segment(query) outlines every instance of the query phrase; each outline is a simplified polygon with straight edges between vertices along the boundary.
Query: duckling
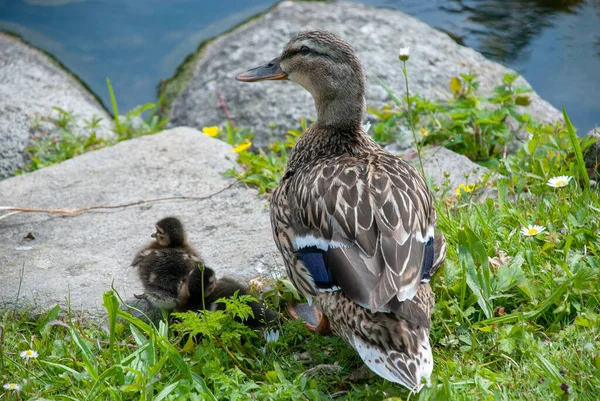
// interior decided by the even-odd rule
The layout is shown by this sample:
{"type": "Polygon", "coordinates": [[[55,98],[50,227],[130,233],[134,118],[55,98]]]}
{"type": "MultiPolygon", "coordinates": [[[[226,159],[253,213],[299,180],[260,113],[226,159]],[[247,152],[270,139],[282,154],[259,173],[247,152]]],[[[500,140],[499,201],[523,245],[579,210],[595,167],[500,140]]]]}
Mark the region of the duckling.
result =
{"type": "MultiPolygon", "coordinates": [[[[225,309],[225,304],[217,301],[222,298],[228,298],[233,296],[237,290],[238,296],[250,294],[246,287],[234,280],[229,278],[222,278],[217,280],[213,270],[205,266],[202,268],[193,269],[179,290],[178,302],[180,310],[208,310],[213,311],[225,309]]],[[[247,319],[242,322],[249,327],[255,328],[272,325],[277,321],[278,315],[260,302],[252,301],[248,303],[254,313],[247,319]]]]}
{"type": "Polygon", "coordinates": [[[289,41],[280,55],[268,63],[239,74],[236,79],[243,82],[287,79],[299,84],[312,94],[317,112],[317,120],[305,130],[291,152],[284,174],[272,197],[270,209],[274,240],[283,257],[289,279],[330,325],[314,324],[318,328],[328,326],[355,349],[367,366],[379,376],[418,392],[429,379],[434,366],[429,337],[431,311],[435,297],[428,282],[445,257],[445,242],[441,234],[435,235],[436,215],[432,196],[423,177],[408,163],[384,150],[368,136],[362,127],[365,105],[365,80],[362,66],[352,47],[336,34],[321,30],[301,33],[289,41]]]}
{"type": "Polygon", "coordinates": [[[203,265],[203,261],[195,250],[187,243],[185,230],[180,220],[174,217],[166,217],[155,224],[156,232],[150,236],[155,239],[137,254],[131,265],[138,268],[138,274],[144,288],[144,294],[135,296],[139,299],[145,299],[153,305],[161,309],[172,310],[179,307],[179,294],[185,281],[192,270],[197,270],[198,265],[203,265]]]}

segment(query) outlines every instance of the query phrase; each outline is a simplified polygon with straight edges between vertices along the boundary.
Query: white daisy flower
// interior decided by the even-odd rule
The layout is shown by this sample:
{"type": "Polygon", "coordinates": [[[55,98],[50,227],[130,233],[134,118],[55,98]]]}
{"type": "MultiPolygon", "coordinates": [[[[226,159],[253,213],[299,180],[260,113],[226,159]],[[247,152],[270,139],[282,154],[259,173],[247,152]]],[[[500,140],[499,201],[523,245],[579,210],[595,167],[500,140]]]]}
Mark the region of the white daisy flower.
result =
{"type": "Polygon", "coordinates": [[[556,188],[561,188],[567,186],[570,181],[573,177],[571,176],[556,176],[558,177],[553,177],[548,180],[547,185],[556,188]]]}
{"type": "Polygon", "coordinates": [[[527,227],[522,227],[521,230],[521,234],[525,236],[534,236],[542,232],[546,229],[544,226],[534,225],[530,225],[527,227]]]}
{"type": "Polygon", "coordinates": [[[400,49],[399,56],[400,60],[405,61],[407,61],[409,58],[409,47],[401,47],[400,49]]]}
{"type": "Polygon", "coordinates": [[[272,342],[277,342],[280,336],[280,332],[277,330],[269,330],[264,332],[264,337],[267,343],[272,342]]]}
{"type": "Polygon", "coordinates": [[[371,126],[371,122],[369,121],[366,122],[362,124],[364,125],[362,127],[364,132],[367,133],[368,133],[369,130],[371,126]]]}
{"type": "Polygon", "coordinates": [[[278,341],[280,334],[281,333],[277,330],[268,330],[263,333],[264,338],[266,342],[265,346],[261,346],[261,350],[264,355],[266,352],[266,344],[271,343],[269,342],[274,342],[278,341]]]}
{"type": "Polygon", "coordinates": [[[38,357],[38,352],[30,349],[29,350],[23,351],[20,354],[21,358],[26,359],[24,360],[35,359],[38,357]]]}
{"type": "Polygon", "coordinates": [[[6,390],[20,391],[21,390],[21,386],[19,384],[13,383],[8,383],[3,385],[3,388],[6,390]]]}

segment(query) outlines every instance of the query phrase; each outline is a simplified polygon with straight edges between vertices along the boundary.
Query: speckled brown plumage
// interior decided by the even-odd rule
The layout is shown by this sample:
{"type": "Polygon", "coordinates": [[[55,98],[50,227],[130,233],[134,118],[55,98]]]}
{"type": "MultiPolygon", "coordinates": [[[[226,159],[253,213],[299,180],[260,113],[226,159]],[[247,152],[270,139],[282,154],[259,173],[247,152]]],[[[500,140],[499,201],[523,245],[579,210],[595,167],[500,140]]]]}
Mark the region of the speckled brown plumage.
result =
{"type": "Polygon", "coordinates": [[[284,253],[287,266],[295,266],[289,273],[292,280],[305,295],[314,296],[318,291],[313,284],[310,276],[295,256],[294,238],[309,235],[345,245],[331,251],[336,262],[332,267],[342,269],[344,274],[336,274],[340,285],[353,300],[374,310],[390,311],[396,301],[412,298],[421,279],[425,243],[414,237],[424,238],[435,224],[435,210],[425,182],[413,167],[385,151],[360,129],[352,133],[337,132],[330,127],[322,128],[317,122],[307,129],[291,154],[286,172],[272,199],[271,208],[274,237],[281,250],[285,248],[292,250],[284,253]],[[335,148],[326,145],[336,138],[340,145],[335,148]],[[353,138],[349,146],[343,138],[349,136],[353,138]],[[360,286],[352,285],[360,280],[360,286]]]}
{"type": "Polygon", "coordinates": [[[412,166],[381,148],[362,129],[364,106],[364,76],[360,62],[349,44],[335,34],[325,31],[311,31],[299,34],[288,43],[280,56],[264,66],[250,70],[238,76],[239,80],[248,82],[287,78],[303,86],[314,97],[318,118],[302,135],[292,151],[283,177],[271,200],[271,219],[274,239],[283,257],[288,275],[294,284],[329,320],[333,331],[354,347],[368,366],[382,377],[418,391],[422,380],[428,380],[434,364],[429,343],[429,328],[434,296],[427,281],[445,258],[445,242],[441,234],[434,236],[436,217],[432,196],[422,176],[412,166]]]}

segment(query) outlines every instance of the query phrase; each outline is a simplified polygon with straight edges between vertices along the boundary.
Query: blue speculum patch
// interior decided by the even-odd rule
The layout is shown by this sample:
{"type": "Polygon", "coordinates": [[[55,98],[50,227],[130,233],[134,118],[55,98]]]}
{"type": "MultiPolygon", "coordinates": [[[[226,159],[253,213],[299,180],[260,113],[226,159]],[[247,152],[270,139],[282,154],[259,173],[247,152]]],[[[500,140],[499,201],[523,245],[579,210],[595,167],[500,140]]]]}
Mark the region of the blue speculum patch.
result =
{"type": "Polygon", "coordinates": [[[433,266],[434,256],[434,237],[431,237],[426,244],[423,262],[423,272],[422,281],[428,281],[431,277],[431,270],[433,266]]]}
{"type": "Polygon", "coordinates": [[[320,289],[330,289],[338,286],[334,277],[332,276],[330,268],[327,263],[327,252],[314,246],[308,246],[297,251],[299,259],[303,262],[313,278],[317,287],[320,289]]]}

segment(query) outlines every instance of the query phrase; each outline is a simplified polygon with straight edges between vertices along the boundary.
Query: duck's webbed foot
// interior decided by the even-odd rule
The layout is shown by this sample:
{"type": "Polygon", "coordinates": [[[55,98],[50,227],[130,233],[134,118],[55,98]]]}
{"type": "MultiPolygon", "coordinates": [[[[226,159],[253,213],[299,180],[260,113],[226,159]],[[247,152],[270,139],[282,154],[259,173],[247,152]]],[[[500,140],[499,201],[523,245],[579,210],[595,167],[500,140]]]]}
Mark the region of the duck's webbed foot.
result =
{"type": "Polygon", "coordinates": [[[291,317],[296,320],[296,319],[301,318],[305,321],[305,325],[309,331],[319,333],[323,335],[331,334],[331,329],[327,317],[321,312],[314,307],[305,303],[305,304],[288,305],[288,311],[291,317]]]}

